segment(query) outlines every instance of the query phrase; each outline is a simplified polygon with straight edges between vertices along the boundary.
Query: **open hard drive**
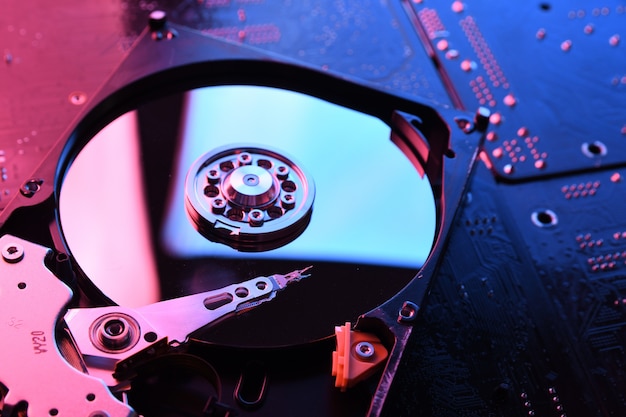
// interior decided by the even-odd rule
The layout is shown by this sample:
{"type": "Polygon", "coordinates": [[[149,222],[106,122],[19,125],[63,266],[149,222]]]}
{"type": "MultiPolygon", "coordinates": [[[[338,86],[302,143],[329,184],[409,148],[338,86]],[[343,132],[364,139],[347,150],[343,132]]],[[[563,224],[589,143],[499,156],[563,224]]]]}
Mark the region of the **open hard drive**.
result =
{"type": "Polygon", "coordinates": [[[2,237],[3,263],[2,303],[12,314],[2,340],[14,340],[2,356],[2,382],[6,386],[5,409],[36,415],[212,415],[344,415],[378,414],[413,321],[432,278],[449,227],[472,170],[478,146],[488,124],[489,111],[482,107],[476,115],[444,109],[247,47],[207,37],[166,23],[161,12],[152,12],[149,28],[140,36],[118,68],[47,155],[33,177],[2,213],[7,234],[2,237]],[[25,216],[50,228],[20,233],[25,216]],[[10,367],[31,361],[33,366],[16,373],[10,367]]]}
{"type": "Polygon", "coordinates": [[[617,1],[596,6],[541,3],[505,4],[452,1],[343,2],[185,1],[116,1],[98,5],[72,0],[35,5],[40,14],[23,14],[23,5],[11,0],[0,23],[1,72],[0,155],[0,388],[3,416],[169,417],[174,416],[612,416],[625,414],[626,231],[619,195],[623,195],[626,69],[622,41],[626,6],[617,1]]]}

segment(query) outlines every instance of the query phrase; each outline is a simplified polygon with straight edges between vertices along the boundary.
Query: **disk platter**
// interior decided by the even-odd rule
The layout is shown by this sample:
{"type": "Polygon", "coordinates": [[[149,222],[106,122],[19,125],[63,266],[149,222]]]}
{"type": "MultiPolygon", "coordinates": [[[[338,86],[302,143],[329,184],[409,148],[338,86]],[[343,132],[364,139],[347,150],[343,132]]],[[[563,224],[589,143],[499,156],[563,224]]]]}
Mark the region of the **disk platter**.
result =
{"type": "Polygon", "coordinates": [[[289,272],[312,266],[309,277],[289,287],[269,303],[196,332],[193,336],[204,341],[232,346],[273,347],[306,343],[332,335],[334,326],[352,320],[390,299],[414,277],[430,252],[435,232],[435,207],[428,179],[421,177],[406,157],[390,140],[390,128],[376,118],[300,93],[268,87],[232,85],[207,87],[152,101],[114,120],[87,143],[77,154],[64,179],[59,198],[59,218],[66,243],[85,276],[109,299],[122,306],[137,307],[168,299],[208,291],[257,277],[289,272]],[[211,209],[215,196],[200,192],[195,198],[212,212],[200,216],[189,202],[195,178],[207,186],[218,184],[218,198],[223,197],[236,209],[250,232],[244,246],[226,230],[208,230],[202,225],[227,224],[234,217],[223,213],[223,223],[211,218],[220,212],[211,209]],[[255,208],[247,206],[244,179],[252,181],[251,196],[265,183],[276,184],[275,193],[267,186],[267,201],[256,199],[265,222],[257,227],[249,227],[255,208]],[[304,210],[297,219],[297,227],[280,229],[280,240],[264,245],[265,230],[299,210],[304,210]],[[233,165],[211,182],[209,160],[219,164],[220,158],[232,159],[233,165]],[[280,199],[291,193],[297,200],[293,208],[280,199]],[[281,164],[288,167],[290,177],[281,177],[276,170],[281,164]],[[294,177],[298,192],[283,186],[294,177]],[[297,205],[305,198],[311,203],[302,209],[297,205]],[[272,210],[280,210],[280,218],[271,217],[272,210]],[[249,155],[250,160],[241,161],[241,155],[249,155]]]}

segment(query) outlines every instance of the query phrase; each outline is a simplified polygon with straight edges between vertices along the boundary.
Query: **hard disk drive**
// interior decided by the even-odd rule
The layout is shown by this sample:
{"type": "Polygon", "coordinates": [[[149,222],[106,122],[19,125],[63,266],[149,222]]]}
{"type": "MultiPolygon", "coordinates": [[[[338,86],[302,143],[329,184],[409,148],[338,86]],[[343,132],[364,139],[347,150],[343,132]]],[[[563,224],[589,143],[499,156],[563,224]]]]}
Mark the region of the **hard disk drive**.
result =
{"type": "Polygon", "coordinates": [[[606,417],[626,415],[626,226],[623,203],[626,169],[626,63],[623,0],[513,2],[406,0],[382,1],[302,0],[111,0],[104,2],[3,0],[0,22],[0,388],[2,416],[297,417],[458,417],[606,417]]]}
{"type": "Polygon", "coordinates": [[[422,300],[430,287],[448,232],[476,162],[477,150],[488,125],[489,111],[482,107],[474,114],[415,99],[283,57],[165,23],[160,12],[152,12],[150,25],[131,47],[122,63],[89,101],[2,212],[2,280],[0,295],[9,325],[2,328],[0,379],[4,386],[4,415],[55,416],[174,416],[379,415],[422,300]]]}

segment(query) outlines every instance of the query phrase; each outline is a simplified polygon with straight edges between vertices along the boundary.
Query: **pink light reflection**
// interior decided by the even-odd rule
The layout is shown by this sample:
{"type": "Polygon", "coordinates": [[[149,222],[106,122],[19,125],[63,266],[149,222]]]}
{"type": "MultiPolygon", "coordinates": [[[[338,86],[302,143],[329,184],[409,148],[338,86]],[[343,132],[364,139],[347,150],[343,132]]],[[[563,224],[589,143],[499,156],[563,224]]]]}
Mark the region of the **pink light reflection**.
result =
{"type": "Polygon", "coordinates": [[[153,303],[160,300],[158,275],[151,247],[151,236],[145,199],[143,193],[137,122],[135,113],[131,112],[117,119],[98,134],[98,140],[92,140],[80,153],[71,167],[63,184],[60,199],[61,226],[70,250],[84,271],[104,293],[123,306],[135,307],[153,303]],[[95,188],[103,198],[94,199],[85,197],[93,195],[93,191],[83,192],[95,188]],[[89,230],[105,230],[106,232],[94,234],[89,230]],[[93,227],[93,222],[103,223],[98,227],[93,227]]]}

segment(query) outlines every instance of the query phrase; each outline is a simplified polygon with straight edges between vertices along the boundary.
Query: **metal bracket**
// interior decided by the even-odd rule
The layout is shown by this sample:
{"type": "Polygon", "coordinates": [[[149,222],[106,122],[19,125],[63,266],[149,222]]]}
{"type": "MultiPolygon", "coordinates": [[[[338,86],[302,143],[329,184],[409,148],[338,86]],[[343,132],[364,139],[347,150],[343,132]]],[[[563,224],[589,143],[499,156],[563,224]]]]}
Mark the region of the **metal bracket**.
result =
{"type": "Polygon", "coordinates": [[[4,403],[14,405],[20,402],[26,402],[28,415],[34,416],[59,415],[72,416],[129,417],[137,415],[129,406],[116,399],[101,380],[78,371],[64,359],[57,346],[55,338],[56,325],[72,295],[72,291],[46,268],[44,261],[51,251],[46,248],[8,235],[0,237],[0,248],[16,248],[24,251],[18,259],[7,259],[3,250],[3,258],[0,262],[0,339],[4,343],[0,360],[0,381],[9,389],[4,403]]]}

